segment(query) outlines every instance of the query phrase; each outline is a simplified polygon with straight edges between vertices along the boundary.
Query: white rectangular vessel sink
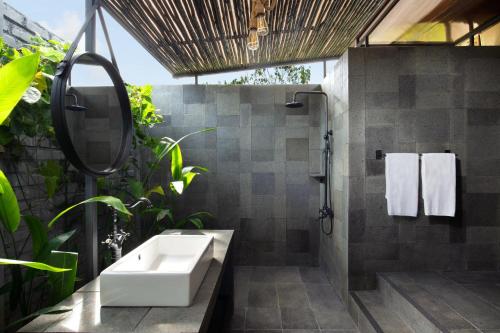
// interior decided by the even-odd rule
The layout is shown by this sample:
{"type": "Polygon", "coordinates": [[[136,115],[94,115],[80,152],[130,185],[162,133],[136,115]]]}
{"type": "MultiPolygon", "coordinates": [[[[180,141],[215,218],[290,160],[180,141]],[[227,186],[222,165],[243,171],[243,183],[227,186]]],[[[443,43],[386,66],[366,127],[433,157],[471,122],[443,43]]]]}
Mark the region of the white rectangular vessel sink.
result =
{"type": "Polygon", "coordinates": [[[205,235],[156,235],[104,270],[100,275],[100,298],[101,306],[189,306],[197,292],[213,258],[213,236],[205,235]]]}

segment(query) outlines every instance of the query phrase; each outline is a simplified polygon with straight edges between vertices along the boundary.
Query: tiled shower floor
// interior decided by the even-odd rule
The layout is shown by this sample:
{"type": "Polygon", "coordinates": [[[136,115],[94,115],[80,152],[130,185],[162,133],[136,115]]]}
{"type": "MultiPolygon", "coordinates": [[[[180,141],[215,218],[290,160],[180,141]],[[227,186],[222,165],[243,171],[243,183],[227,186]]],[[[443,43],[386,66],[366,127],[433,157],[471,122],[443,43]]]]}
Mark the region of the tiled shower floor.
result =
{"type": "Polygon", "coordinates": [[[235,266],[234,271],[234,289],[235,295],[234,314],[228,332],[291,333],[307,333],[311,332],[338,333],[357,333],[356,328],[345,306],[328,281],[325,275],[319,268],[311,267],[263,267],[235,266]]]}

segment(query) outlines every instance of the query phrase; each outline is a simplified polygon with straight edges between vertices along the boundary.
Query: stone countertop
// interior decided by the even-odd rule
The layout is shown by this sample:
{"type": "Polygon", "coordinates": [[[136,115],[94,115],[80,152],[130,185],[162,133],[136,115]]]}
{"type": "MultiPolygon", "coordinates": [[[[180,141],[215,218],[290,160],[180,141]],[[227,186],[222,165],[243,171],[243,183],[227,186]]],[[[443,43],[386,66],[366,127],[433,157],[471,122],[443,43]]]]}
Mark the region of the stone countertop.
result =
{"type": "Polygon", "coordinates": [[[19,332],[147,332],[190,333],[199,332],[206,328],[210,319],[211,310],[216,299],[224,265],[228,259],[227,253],[233,234],[233,230],[167,230],[163,234],[179,233],[184,234],[201,233],[214,236],[214,257],[192,305],[188,307],[100,307],[100,286],[98,278],[85,285],[59,304],[72,307],[72,311],[57,315],[44,315],[40,316],[19,330],[19,332]]]}

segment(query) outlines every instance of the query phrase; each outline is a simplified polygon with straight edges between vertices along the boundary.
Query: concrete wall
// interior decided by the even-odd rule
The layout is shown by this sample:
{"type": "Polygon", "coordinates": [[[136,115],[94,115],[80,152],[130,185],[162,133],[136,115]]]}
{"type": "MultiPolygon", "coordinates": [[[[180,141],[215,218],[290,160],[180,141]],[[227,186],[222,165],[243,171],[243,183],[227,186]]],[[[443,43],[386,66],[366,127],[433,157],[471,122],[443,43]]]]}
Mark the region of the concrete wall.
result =
{"type": "Polygon", "coordinates": [[[0,0],[0,35],[10,47],[20,47],[30,42],[31,37],[38,35],[47,40],[57,40],[62,41],[61,38],[49,31],[39,24],[31,20],[8,4],[0,0]]]}
{"type": "MultiPolygon", "coordinates": [[[[304,97],[305,107],[300,109],[288,109],[284,107],[285,101],[291,99],[293,91],[319,89],[319,86],[187,86],[154,86],[153,101],[166,117],[166,127],[155,129],[155,135],[178,138],[187,133],[206,127],[215,127],[217,131],[192,137],[181,143],[186,165],[201,165],[209,168],[210,172],[198,178],[183,196],[177,213],[207,210],[216,215],[216,221],[209,224],[209,228],[234,228],[236,232],[236,263],[246,265],[308,265],[317,264],[318,241],[318,224],[315,219],[319,206],[319,182],[309,177],[309,173],[319,172],[321,157],[320,146],[320,131],[321,97],[304,97]]],[[[164,184],[168,179],[160,179],[164,184]]]]}
{"type": "Polygon", "coordinates": [[[423,270],[496,270],[500,268],[500,176],[498,144],[500,140],[500,47],[470,48],[436,47],[374,47],[349,50],[347,55],[349,70],[349,171],[349,247],[348,252],[349,289],[375,288],[374,273],[382,271],[423,270]],[[457,204],[457,217],[449,218],[424,216],[421,201],[418,218],[389,217],[386,211],[384,161],[374,159],[377,148],[389,152],[442,152],[447,149],[458,154],[459,162],[457,204]]]}

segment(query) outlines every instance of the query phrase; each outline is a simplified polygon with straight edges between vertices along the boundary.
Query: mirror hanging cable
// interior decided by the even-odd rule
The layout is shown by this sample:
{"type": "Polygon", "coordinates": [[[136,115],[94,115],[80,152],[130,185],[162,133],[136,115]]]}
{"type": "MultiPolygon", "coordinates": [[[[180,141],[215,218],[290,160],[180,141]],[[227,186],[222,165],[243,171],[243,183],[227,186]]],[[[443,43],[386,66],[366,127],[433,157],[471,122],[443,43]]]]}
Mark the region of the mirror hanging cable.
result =
{"type": "Polygon", "coordinates": [[[119,73],[119,70],[113,49],[110,39],[107,27],[102,10],[100,0],[95,0],[95,2],[89,13],[89,14],[81,28],[77,34],[76,37],[68,50],[65,57],[59,64],[56,71],[55,76],[61,76],[66,69],[68,64],[76,50],[81,39],[83,35],[86,31],[92,21],[96,17],[96,13],[98,14],[105,38],[108,49],[110,53],[111,62],[119,73]]]}

